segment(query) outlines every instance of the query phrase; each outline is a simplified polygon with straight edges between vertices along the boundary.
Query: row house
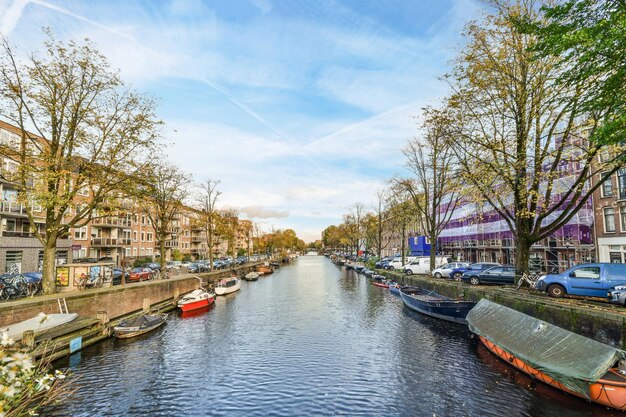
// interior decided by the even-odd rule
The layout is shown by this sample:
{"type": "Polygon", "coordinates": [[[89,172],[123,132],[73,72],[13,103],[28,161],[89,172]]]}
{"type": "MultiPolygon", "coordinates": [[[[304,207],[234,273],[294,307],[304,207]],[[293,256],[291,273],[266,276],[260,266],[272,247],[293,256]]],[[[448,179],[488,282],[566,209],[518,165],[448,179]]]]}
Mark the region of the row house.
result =
{"type": "MultiPolygon", "coordinates": [[[[621,168],[602,183],[595,191],[593,197],[595,204],[594,216],[595,218],[594,227],[598,257],[598,262],[626,263],[626,168],[621,168]]],[[[593,179],[595,184],[601,181],[604,173],[598,173],[593,179]]]]}

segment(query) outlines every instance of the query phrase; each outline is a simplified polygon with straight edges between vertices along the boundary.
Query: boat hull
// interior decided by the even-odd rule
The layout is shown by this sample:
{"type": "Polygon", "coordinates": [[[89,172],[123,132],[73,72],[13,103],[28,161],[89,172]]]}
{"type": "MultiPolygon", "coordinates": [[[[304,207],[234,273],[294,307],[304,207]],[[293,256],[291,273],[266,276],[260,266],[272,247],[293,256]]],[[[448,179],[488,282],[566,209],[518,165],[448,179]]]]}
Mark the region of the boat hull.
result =
{"type": "MultiPolygon", "coordinates": [[[[590,400],[608,407],[626,411],[626,379],[614,370],[611,370],[596,382],[589,384],[589,388],[590,400]],[[615,378],[615,382],[610,380],[615,378]]],[[[578,393],[568,389],[559,382],[546,374],[532,367],[520,359],[508,353],[489,340],[482,336],[478,336],[480,340],[487,349],[495,355],[517,369],[544,383],[568,393],[586,399],[588,399],[578,393]]]]}
{"type": "Polygon", "coordinates": [[[406,287],[400,290],[400,295],[405,305],[409,308],[420,313],[433,317],[448,321],[462,324],[466,324],[466,317],[469,311],[474,307],[476,303],[467,301],[452,300],[433,292],[428,293],[428,295],[415,294],[411,294],[411,289],[405,289],[406,287]]]}
{"type": "Polygon", "coordinates": [[[153,322],[148,325],[136,326],[125,324],[129,322],[125,320],[117,326],[113,328],[114,332],[113,333],[116,338],[130,338],[138,336],[152,331],[158,328],[166,323],[165,315],[161,315],[159,316],[152,316],[152,320],[153,322]]]}
{"type": "Polygon", "coordinates": [[[21,340],[23,333],[31,330],[36,333],[40,333],[70,322],[77,318],[78,314],[74,313],[66,314],[45,314],[41,313],[41,314],[30,319],[17,323],[8,326],[0,329],[0,334],[7,333],[8,337],[16,341],[21,340]]]}
{"type": "Polygon", "coordinates": [[[185,312],[201,308],[206,307],[213,303],[215,298],[211,297],[207,299],[203,299],[183,304],[179,304],[178,307],[184,312],[185,312]]]}
{"type": "Polygon", "coordinates": [[[241,286],[240,280],[236,280],[238,281],[234,285],[226,286],[216,286],[214,290],[216,295],[224,295],[228,294],[233,293],[240,290],[241,286]]]}
{"type": "Polygon", "coordinates": [[[389,288],[389,285],[385,283],[379,282],[373,282],[372,284],[375,286],[383,288],[389,288]]]}

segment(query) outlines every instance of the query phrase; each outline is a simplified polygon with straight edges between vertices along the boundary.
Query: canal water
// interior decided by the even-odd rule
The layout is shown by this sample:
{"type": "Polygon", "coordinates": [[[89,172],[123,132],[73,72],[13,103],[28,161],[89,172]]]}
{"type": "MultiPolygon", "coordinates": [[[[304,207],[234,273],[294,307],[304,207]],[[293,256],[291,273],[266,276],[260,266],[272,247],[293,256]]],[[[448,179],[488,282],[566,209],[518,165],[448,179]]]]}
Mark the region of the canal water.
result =
{"type": "Polygon", "coordinates": [[[172,312],[166,326],[153,333],[131,340],[109,340],[91,347],[55,365],[73,371],[75,392],[61,405],[42,414],[57,416],[476,416],[600,416],[623,415],[539,384],[507,366],[471,340],[467,327],[425,317],[404,308],[401,300],[384,289],[373,286],[364,276],[340,269],[324,257],[302,256],[293,264],[255,282],[244,282],[240,292],[219,298],[210,310],[194,317],[182,317],[172,312]]]}

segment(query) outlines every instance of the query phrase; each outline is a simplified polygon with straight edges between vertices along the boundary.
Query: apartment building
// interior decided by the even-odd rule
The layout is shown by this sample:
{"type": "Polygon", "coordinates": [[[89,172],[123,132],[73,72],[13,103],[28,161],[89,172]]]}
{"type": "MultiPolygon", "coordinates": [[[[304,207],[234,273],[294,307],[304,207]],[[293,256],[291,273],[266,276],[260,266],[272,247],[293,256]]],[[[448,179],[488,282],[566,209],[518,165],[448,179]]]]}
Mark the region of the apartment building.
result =
{"type": "MultiPolygon", "coordinates": [[[[1,157],[0,172],[0,273],[10,273],[36,271],[41,270],[43,263],[43,248],[36,235],[45,233],[43,214],[38,206],[27,207],[17,202],[17,190],[14,184],[7,180],[17,169],[17,164],[5,157],[1,157]],[[27,209],[34,213],[34,225],[30,224],[27,213],[27,209]]],[[[20,140],[20,129],[0,120],[0,145],[18,151],[20,140]]],[[[72,242],[68,236],[57,241],[57,265],[71,261],[71,248],[72,242]]]]}
{"type": "MultiPolygon", "coordinates": [[[[598,256],[598,261],[603,262],[622,263],[626,263],[626,168],[622,168],[605,180],[594,193],[593,198],[595,203],[594,207],[596,244],[598,256]]],[[[603,173],[598,173],[593,179],[595,184],[601,181],[603,173]]]]}

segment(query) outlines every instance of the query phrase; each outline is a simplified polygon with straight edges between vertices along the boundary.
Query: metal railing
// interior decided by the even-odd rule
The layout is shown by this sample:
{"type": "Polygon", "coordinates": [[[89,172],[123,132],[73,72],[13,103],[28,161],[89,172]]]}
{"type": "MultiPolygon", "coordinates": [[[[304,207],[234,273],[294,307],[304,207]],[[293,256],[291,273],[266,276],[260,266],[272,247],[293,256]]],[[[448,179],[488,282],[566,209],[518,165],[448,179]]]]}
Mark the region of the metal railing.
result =
{"type": "Polygon", "coordinates": [[[130,220],[125,218],[114,218],[107,217],[103,218],[97,218],[93,219],[93,224],[96,225],[112,226],[119,227],[129,228],[133,225],[130,220]]]}
{"type": "Polygon", "coordinates": [[[114,247],[127,246],[131,244],[131,239],[127,238],[94,238],[90,241],[92,246],[108,247],[114,247]]]}

